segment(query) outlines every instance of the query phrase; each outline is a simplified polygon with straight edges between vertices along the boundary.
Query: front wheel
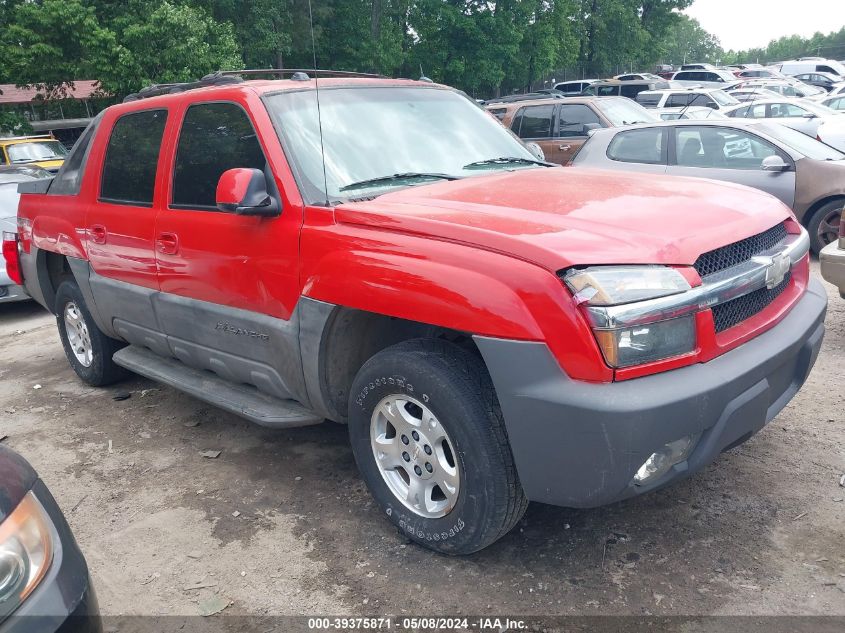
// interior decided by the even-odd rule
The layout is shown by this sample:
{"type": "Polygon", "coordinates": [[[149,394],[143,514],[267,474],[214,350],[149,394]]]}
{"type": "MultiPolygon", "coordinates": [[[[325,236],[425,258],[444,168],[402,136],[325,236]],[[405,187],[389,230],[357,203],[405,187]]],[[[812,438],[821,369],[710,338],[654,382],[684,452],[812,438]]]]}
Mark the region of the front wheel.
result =
{"type": "Polygon", "coordinates": [[[820,207],[813,215],[807,223],[807,228],[811,241],[811,249],[817,254],[828,244],[837,239],[839,234],[840,222],[845,204],[845,200],[834,200],[820,207]]]}
{"type": "Polygon", "coordinates": [[[389,520],[411,539],[435,551],[451,554],[468,554],[484,548],[505,535],[523,515],[528,504],[518,480],[500,410],[489,375],[480,359],[459,347],[444,341],[421,339],[397,344],[373,356],[360,370],[353,384],[349,415],[349,430],[354,456],[368,488],[389,520]]]}
{"type": "Polygon", "coordinates": [[[106,386],[126,377],[127,371],[113,362],[112,355],[124,344],[105,335],[98,327],[90,314],[78,285],[72,280],[66,280],[60,284],[56,294],[55,312],[61,341],[67,358],[74,371],[83,381],[92,386],[106,386]]]}

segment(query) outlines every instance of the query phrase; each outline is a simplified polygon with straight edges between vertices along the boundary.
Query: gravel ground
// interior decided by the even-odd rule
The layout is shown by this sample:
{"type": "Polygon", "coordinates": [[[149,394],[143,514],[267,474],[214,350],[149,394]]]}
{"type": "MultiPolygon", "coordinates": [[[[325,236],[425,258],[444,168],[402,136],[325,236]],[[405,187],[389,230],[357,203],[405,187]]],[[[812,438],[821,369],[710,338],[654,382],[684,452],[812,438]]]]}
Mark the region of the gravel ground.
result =
{"type": "Polygon", "coordinates": [[[344,427],[332,423],[284,432],[263,429],[140,377],[106,389],[92,389],[79,382],[64,358],[53,319],[32,303],[0,306],[0,436],[33,463],[63,509],[88,560],[104,615],[193,615],[223,603],[227,614],[444,614],[464,613],[690,615],[845,614],[845,489],[837,484],[845,469],[845,389],[845,303],[831,287],[825,344],[808,383],[784,411],[757,436],[690,479],[663,491],[600,509],[575,510],[532,504],[518,528],[492,547],[468,558],[443,558],[403,540],[377,512],[357,474],[344,427]],[[202,456],[208,450],[221,452],[215,459],[202,456]]]}

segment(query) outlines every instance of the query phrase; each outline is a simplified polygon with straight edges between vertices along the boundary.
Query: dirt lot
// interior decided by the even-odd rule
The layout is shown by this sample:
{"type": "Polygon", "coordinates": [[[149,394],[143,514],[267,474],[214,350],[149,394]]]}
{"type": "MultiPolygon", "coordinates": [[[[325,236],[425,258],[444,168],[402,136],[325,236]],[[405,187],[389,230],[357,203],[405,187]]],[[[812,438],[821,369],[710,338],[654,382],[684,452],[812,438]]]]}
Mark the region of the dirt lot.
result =
{"type": "Polygon", "coordinates": [[[91,389],[79,382],[65,361],[52,318],[32,303],[0,307],[0,436],[33,463],[63,508],[89,563],[104,614],[197,614],[217,597],[228,603],[226,614],[451,614],[456,613],[595,614],[845,614],[845,489],[837,484],[845,468],[845,304],[831,288],[825,344],[809,382],[782,414],[757,436],[694,477],[667,490],[601,509],[585,511],[532,505],[517,529],[491,548],[469,558],[441,558],[402,539],[376,511],[356,472],[344,427],[333,424],[282,432],[262,429],[177,392],[140,378],[106,389],[91,389]],[[214,460],[201,455],[207,450],[222,451],[214,460]]]}

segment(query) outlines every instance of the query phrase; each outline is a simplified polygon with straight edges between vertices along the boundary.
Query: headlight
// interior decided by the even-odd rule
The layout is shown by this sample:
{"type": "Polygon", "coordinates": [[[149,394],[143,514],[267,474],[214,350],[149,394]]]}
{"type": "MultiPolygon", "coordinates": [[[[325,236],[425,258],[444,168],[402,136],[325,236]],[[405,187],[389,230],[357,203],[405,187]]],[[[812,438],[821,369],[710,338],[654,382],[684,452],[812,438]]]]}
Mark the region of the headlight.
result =
{"type": "Polygon", "coordinates": [[[45,574],[52,559],[52,546],[49,529],[50,521],[41,505],[30,491],[0,526],[0,620],[11,614],[39,583],[45,574]]]}
{"type": "Polygon", "coordinates": [[[690,290],[690,285],[676,269],[660,266],[599,266],[576,270],[571,270],[564,276],[564,280],[573,292],[580,303],[586,302],[594,306],[609,306],[662,297],[690,290]]]}
{"type": "Polygon", "coordinates": [[[632,326],[614,324],[610,318],[599,318],[607,315],[617,306],[656,299],[688,291],[691,287],[684,277],[676,269],[660,266],[596,266],[567,272],[563,278],[579,304],[586,303],[597,342],[608,365],[615,368],[629,367],[685,354],[695,350],[696,344],[694,315],[638,323],[632,326]]]}

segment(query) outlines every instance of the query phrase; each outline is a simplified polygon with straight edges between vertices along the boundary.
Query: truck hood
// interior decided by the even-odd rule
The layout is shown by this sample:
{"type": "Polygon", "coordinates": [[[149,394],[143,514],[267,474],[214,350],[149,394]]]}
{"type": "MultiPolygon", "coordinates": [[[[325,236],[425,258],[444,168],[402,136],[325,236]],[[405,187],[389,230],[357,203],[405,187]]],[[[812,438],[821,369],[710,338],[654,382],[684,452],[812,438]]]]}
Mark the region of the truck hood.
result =
{"type": "Polygon", "coordinates": [[[743,186],[694,178],[681,178],[567,167],[563,168],[524,169],[406,188],[366,201],[348,203],[335,207],[335,221],[468,244],[526,260],[554,271],[574,265],[601,264],[653,264],[692,265],[700,254],[764,231],[791,216],[791,210],[771,195],[743,186]]]}

